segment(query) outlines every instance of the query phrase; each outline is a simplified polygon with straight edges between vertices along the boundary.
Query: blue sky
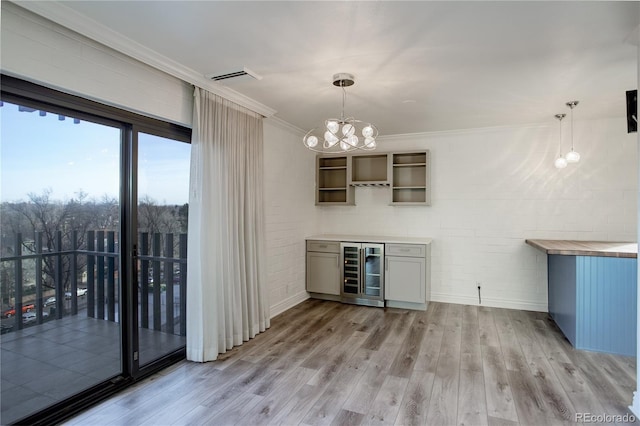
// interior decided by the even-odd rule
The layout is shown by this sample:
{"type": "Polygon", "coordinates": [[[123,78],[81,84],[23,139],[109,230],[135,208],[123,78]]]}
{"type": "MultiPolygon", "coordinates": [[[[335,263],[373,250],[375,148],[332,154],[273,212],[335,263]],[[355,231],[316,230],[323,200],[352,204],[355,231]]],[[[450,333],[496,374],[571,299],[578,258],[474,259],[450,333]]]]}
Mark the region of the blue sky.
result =
{"type": "MultiPolygon", "coordinates": [[[[21,113],[16,105],[5,102],[0,109],[0,201],[28,200],[28,193],[41,194],[44,189],[52,189],[52,199],[61,200],[73,198],[80,190],[99,201],[104,195],[117,198],[119,191],[119,177],[120,133],[119,129],[84,121],[77,124],[70,118],[60,121],[57,114],[40,115],[39,111],[21,113]]],[[[138,193],[140,197],[147,195],[160,204],[185,204],[188,200],[188,189],[190,145],[150,135],[139,135],[138,193]]]]}

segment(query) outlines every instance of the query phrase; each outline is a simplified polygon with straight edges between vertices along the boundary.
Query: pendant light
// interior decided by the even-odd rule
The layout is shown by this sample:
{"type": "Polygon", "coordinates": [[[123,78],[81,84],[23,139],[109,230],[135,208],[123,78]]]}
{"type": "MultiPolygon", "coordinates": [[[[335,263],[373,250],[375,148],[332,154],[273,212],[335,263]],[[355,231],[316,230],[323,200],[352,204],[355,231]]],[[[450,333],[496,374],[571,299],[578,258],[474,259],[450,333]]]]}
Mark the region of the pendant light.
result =
{"type": "Polygon", "coordinates": [[[566,154],[565,158],[568,163],[575,163],[579,162],[580,158],[580,154],[574,150],[574,140],[573,117],[573,109],[578,105],[579,101],[570,101],[565,104],[571,109],[571,151],[566,154]]]}
{"type": "Polygon", "coordinates": [[[324,125],[320,127],[319,134],[313,134],[318,128],[311,129],[303,138],[303,143],[305,147],[313,151],[324,153],[342,153],[357,150],[374,150],[377,145],[376,139],[378,135],[378,130],[375,125],[350,117],[345,116],[346,92],[345,88],[354,85],[355,78],[352,74],[344,73],[339,73],[333,75],[333,85],[342,88],[342,110],[340,118],[332,118],[325,120],[324,125]]]}
{"type": "Polygon", "coordinates": [[[562,127],[561,123],[562,119],[567,115],[565,114],[556,114],[555,116],[559,121],[559,157],[555,160],[554,164],[557,169],[562,169],[566,167],[568,163],[566,159],[562,156],[562,127]]]}

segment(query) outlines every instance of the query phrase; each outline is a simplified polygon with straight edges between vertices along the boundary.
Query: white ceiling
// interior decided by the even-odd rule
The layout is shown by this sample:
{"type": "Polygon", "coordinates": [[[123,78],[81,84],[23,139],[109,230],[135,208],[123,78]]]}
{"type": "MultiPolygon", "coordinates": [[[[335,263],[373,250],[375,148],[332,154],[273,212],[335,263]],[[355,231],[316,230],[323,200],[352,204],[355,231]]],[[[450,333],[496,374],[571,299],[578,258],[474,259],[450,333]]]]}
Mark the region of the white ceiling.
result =
{"type": "Polygon", "coordinates": [[[56,1],[62,12],[74,11],[74,21],[88,19],[84,26],[99,29],[106,27],[199,75],[247,67],[262,76],[262,80],[244,79],[226,84],[232,89],[277,111],[275,116],[304,130],[316,126],[325,118],[339,116],[342,99],[340,89],[331,85],[332,75],[340,71],[355,74],[357,83],[347,90],[346,114],[375,123],[383,135],[534,123],[554,122],[555,113],[569,113],[565,101],[580,100],[574,118],[625,116],[625,91],[637,88],[637,31],[640,14],[640,2],[402,2],[398,1],[336,2],[314,1],[299,2],[197,1],[56,1]]]}

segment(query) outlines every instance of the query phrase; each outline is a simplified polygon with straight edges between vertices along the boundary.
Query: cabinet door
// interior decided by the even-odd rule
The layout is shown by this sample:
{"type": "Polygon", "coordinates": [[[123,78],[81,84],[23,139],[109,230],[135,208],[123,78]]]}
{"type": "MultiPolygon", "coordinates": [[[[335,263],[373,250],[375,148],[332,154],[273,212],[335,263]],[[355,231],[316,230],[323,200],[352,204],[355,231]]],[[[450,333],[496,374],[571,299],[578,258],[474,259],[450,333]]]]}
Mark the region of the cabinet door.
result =
{"type": "Polygon", "coordinates": [[[336,295],[340,295],[340,274],[339,261],[340,255],[337,253],[307,252],[307,281],[307,291],[309,292],[336,295]]]}
{"type": "Polygon", "coordinates": [[[424,258],[385,256],[385,264],[386,274],[385,285],[385,299],[389,300],[424,304],[426,301],[426,291],[425,270],[426,262],[424,258]]]}

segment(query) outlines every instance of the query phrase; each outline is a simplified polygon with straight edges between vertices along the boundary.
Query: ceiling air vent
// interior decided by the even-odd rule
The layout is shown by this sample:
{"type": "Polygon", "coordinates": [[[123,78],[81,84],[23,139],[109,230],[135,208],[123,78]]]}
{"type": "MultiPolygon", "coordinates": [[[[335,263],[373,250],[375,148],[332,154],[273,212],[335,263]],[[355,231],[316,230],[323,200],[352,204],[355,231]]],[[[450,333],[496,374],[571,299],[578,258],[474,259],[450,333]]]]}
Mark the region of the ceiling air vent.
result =
{"type": "Polygon", "coordinates": [[[238,81],[248,79],[252,79],[261,80],[263,76],[261,76],[247,68],[243,67],[242,69],[219,73],[214,73],[206,74],[205,77],[212,80],[217,81],[225,82],[238,81]]]}

